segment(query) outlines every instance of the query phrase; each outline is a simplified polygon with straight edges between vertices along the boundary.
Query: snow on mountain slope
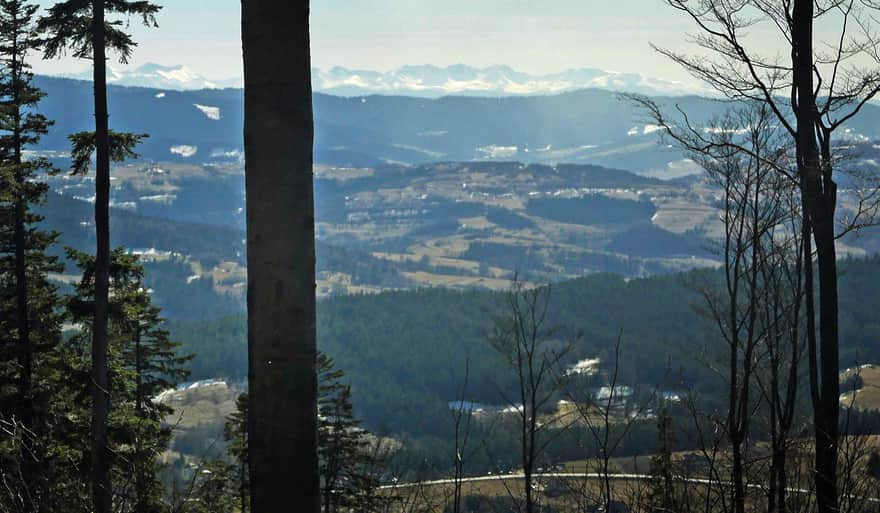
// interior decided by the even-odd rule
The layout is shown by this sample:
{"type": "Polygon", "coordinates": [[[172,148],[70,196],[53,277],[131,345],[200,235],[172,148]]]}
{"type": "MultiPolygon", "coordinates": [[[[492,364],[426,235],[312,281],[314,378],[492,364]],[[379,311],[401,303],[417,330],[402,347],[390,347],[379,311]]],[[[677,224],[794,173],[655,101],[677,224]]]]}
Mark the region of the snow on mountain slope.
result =
{"type": "MultiPolygon", "coordinates": [[[[240,88],[242,84],[241,79],[211,80],[200,75],[183,65],[168,66],[152,63],[148,63],[136,68],[117,68],[110,66],[108,74],[108,83],[115,85],[161,89],[181,90],[218,89],[231,87],[240,88]]],[[[91,80],[91,70],[79,73],[63,75],[64,77],[85,80],[91,80]]]]}
{"type": "Polygon", "coordinates": [[[557,73],[542,75],[533,75],[517,71],[507,66],[494,66],[479,68],[463,65],[454,65],[443,68],[430,65],[405,66],[393,71],[382,72],[335,67],[328,70],[313,69],[313,88],[318,91],[345,96],[372,94],[407,95],[434,97],[449,95],[496,96],[551,94],[587,88],[594,88],[657,95],[712,95],[711,91],[699,85],[646,77],[636,73],[624,73],[585,68],[565,70],[557,73]]]}
{"type": "MultiPolygon", "coordinates": [[[[388,71],[357,70],[337,66],[329,69],[313,68],[313,87],[315,91],[344,96],[356,96],[373,94],[419,96],[431,98],[450,95],[496,96],[554,94],[578,89],[593,88],[657,95],[712,95],[712,91],[699,85],[649,77],[636,73],[625,73],[587,68],[571,69],[544,75],[533,75],[500,65],[480,68],[459,64],[445,67],[429,65],[411,65],[388,71]]],[[[203,77],[185,66],[167,66],[150,63],[136,68],[111,68],[108,80],[111,84],[173,90],[219,89],[230,87],[239,88],[243,85],[241,77],[224,80],[214,80],[203,77]]],[[[65,76],[88,81],[91,77],[91,71],[65,76]]]]}

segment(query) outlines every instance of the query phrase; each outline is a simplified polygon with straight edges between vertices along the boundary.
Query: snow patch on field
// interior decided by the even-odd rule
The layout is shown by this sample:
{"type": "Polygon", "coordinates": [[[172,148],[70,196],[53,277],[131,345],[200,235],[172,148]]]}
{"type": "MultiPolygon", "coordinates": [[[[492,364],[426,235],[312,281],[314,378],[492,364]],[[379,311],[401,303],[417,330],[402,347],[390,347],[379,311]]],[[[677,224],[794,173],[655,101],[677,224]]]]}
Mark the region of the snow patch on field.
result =
{"type": "Polygon", "coordinates": [[[221,119],[221,113],[219,107],[209,106],[198,104],[193,104],[193,106],[202,112],[208,118],[216,121],[221,119]]]}
{"type": "Polygon", "coordinates": [[[139,200],[145,202],[152,202],[164,204],[171,204],[177,199],[177,195],[173,194],[163,194],[159,195],[140,196],[139,200]]]}

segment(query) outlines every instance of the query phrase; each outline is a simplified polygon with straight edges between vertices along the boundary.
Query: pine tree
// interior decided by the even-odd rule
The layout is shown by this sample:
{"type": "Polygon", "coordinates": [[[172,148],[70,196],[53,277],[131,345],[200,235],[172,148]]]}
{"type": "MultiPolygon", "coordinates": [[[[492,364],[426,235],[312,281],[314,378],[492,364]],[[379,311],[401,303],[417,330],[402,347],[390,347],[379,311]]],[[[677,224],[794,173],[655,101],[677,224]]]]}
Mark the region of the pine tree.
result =
{"type": "Polygon", "coordinates": [[[672,453],[675,442],[673,420],[668,408],[664,405],[657,418],[657,446],[655,455],[651,458],[651,471],[652,481],[649,498],[652,511],[660,511],[671,512],[678,511],[674,495],[674,473],[672,457],[672,453]]]}
{"type": "MultiPolygon", "coordinates": [[[[318,443],[322,501],[322,512],[327,513],[346,511],[372,511],[379,500],[374,493],[379,483],[376,475],[377,459],[371,451],[369,435],[354,416],[350,385],[343,382],[345,372],[335,367],[333,360],[320,351],[317,357],[319,385],[319,416],[318,443]]],[[[233,488],[237,491],[240,512],[250,511],[249,496],[250,489],[248,459],[248,393],[243,393],[237,398],[235,411],[227,418],[224,431],[228,444],[228,454],[234,462],[227,471],[233,488]]],[[[211,464],[215,471],[219,468],[216,462],[211,464]]]]}
{"type": "Polygon", "coordinates": [[[14,428],[6,433],[18,433],[22,436],[0,439],[0,466],[17,477],[21,492],[12,504],[0,505],[18,511],[36,511],[51,503],[49,484],[54,475],[50,462],[50,412],[52,359],[61,337],[61,318],[57,290],[48,280],[49,273],[62,271],[58,259],[47,255],[47,251],[56,240],[57,234],[39,229],[42,217],[32,211],[32,206],[43,201],[48,186],[40,180],[40,173],[55,171],[46,159],[24,159],[24,151],[37,143],[51,125],[49,119],[33,111],[45,94],[33,85],[27,56],[41,46],[33,17],[38,7],[21,0],[0,0],[0,141],[0,319],[0,407],[0,411],[13,413],[12,417],[0,419],[14,428]]]}
{"type": "Polygon", "coordinates": [[[222,461],[214,460],[203,463],[197,470],[194,479],[192,494],[186,498],[186,508],[182,510],[191,513],[232,513],[236,508],[234,495],[229,491],[230,475],[230,467],[222,461]]]}
{"type": "Polygon", "coordinates": [[[319,400],[318,444],[319,452],[319,467],[324,513],[334,513],[354,508],[367,512],[374,497],[372,492],[378,484],[374,474],[367,433],[360,426],[360,421],[354,417],[350,384],[343,383],[344,371],[335,368],[334,363],[326,354],[318,352],[319,400]]]}
{"type": "Polygon", "coordinates": [[[93,60],[95,130],[94,145],[96,156],[96,181],[95,222],[97,243],[92,328],[92,388],[91,465],[93,508],[96,513],[110,513],[112,506],[112,488],[107,424],[110,406],[109,388],[108,341],[110,270],[110,231],[109,222],[111,138],[107,97],[106,68],[106,54],[108,49],[119,53],[121,62],[127,62],[136,43],[126,31],[126,18],[139,15],[146,26],[156,26],[155,16],[160,7],[148,1],[140,0],[65,0],[54,5],[39,23],[39,28],[48,34],[44,48],[47,58],[53,58],[63,54],[69,49],[75,57],[93,60]]]}
{"type": "Polygon", "coordinates": [[[250,510],[250,490],[248,474],[248,393],[241,393],[236,400],[236,410],[227,417],[224,427],[224,438],[228,443],[227,452],[234,462],[230,474],[238,494],[239,512],[246,513],[250,510]]]}
{"type": "MultiPolygon", "coordinates": [[[[121,247],[111,253],[111,293],[109,335],[110,394],[115,398],[110,411],[108,441],[115,457],[110,463],[120,485],[116,503],[131,506],[136,513],[154,512],[162,508],[162,488],[158,478],[158,455],[167,449],[172,435],[170,428],[162,424],[164,419],[173,413],[171,407],[153,400],[160,392],[174,387],[189,375],[185,367],[191,357],[177,355],[178,344],[170,339],[169,332],[164,328],[160,309],[152,304],[151,298],[143,283],[144,271],[136,256],[127,254],[121,247]]],[[[67,257],[76,262],[84,275],[69,303],[72,320],[83,325],[83,330],[70,339],[70,347],[80,366],[71,370],[85,379],[88,373],[85,356],[90,338],[95,276],[95,257],[69,249],[67,257]]],[[[84,390],[80,390],[80,396],[85,397],[84,390]]]]}
{"type": "Polygon", "coordinates": [[[171,340],[169,332],[164,327],[160,309],[152,304],[149,293],[143,288],[143,268],[137,265],[134,281],[125,293],[122,315],[124,320],[127,346],[123,351],[125,364],[134,376],[134,415],[131,430],[134,437],[133,452],[129,457],[129,465],[135,477],[135,513],[146,513],[157,511],[161,503],[162,489],[157,477],[158,469],[157,456],[168,448],[172,435],[171,429],[163,424],[163,420],[173,413],[173,408],[152,399],[163,391],[174,388],[190,374],[185,367],[193,356],[177,356],[177,350],[180,344],[171,340]]]}

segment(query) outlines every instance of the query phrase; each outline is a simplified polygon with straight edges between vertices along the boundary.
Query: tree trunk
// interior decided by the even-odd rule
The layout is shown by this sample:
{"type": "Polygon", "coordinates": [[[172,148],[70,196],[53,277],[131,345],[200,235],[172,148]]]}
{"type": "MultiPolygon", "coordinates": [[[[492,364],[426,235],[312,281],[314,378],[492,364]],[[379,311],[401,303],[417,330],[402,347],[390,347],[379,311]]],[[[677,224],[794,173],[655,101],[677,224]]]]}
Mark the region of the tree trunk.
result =
{"type": "Polygon", "coordinates": [[[309,38],[309,2],[305,0],[242,0],[242,31],[245,77],[245,139],[247,214],[249,379],[249,461],[253,513],[292,511],[317,513],[320,508],[320,487],[317,451],[317,405],[313,158],[313,125],[309,38]]]}
{"type": "Polygon", "coordinates": [[[143,388],[143,377],[144,371],[142,362],[141,333],[140,321],[136,319],[134,324],[135,350],[135,414],[137,421],[137,428],[135,434],[135,447],[134,470],[136,503],[135,508],[135,513],[150,513],[149,494],[148,489],[150,468],[148,463],[150,456],[144,447],[145,437],[143,431],[146,418],[144,407],[144,402],[149,399],[144,397],[143,388]]]}
{"type": "Polygon", "coordinates": [[[110,244],[109,216],[110,186],[109,125],[106,79],[105,0],[92,0],[92,31],[96,162],[96,179],[95,222],[97,246],[95,268],[95,287],[92,353],[92,380],[91,387],[92,405],[91,450],[93,506],[95,513],[112,513],[112,489],[109,458],[107,423],[110,405],[108,362],[108,339],[107,335],[109,290],[110,244]]]}
{"type": "MultiPolygon", "coordinates": [[[[12,39],[11,58],[12,103],[15,110],[13,114],[13,160],[16,191],[15,200],[15,223],[14,230],[15,252],[16,329],[17,333],[19,377],[18,384],[18,412],[21,422],[25,428],[34,432],[33,348],[30,337],[29,294],[27,272],[27,194],[26,189],[27,183],[22,165],[22,140],[21,71],[20,50],[15,32],[12,39]]],[[[25,450],[21,469],[24,483],[36,485],[38,475],[33,456],[25,450]]],[[[29,512],[33,505],[30,501],[23,501],[22,506],[29,512]]],[[[13,16],[13,26],[17,27],[17,20],[13,16]]]]}
{"type": "MultiPolygon", "coordinates": [[[[813,26],[814,6],[812,0],[795,0],[793,14],[794,79],[797,89],[797,161],[804,201],[804,216],[808,217],[816,245],[819,285],[819,351],[811,343],[810,360],[811,393],[814,413],[815,460],[815,478],[818,513],[838,513],[837,468],[838,448],[839,394],[837,267],[834,234],[834,217],[836,188],[831,178],[830,160],[820,161],[816,125],[819,120],[813,82],[813,26]]],[[[824,133],[823,147],[828,149],[830,133],[824,133]]],[[[808,303],[812,292],[808,290],[808,303]]]]}
{"type": "Polygon", "coordinates": [[[838,509],[838,481],[839,411],[839,363],[838,330],[837,269],[833,219],[817,217],[814,227],[819,276],[820,358],[819,370],[821,378],[821,388],[822,416],[815,419],[816,469],[816,485],[819,513],[836,513],[838,509]]]}

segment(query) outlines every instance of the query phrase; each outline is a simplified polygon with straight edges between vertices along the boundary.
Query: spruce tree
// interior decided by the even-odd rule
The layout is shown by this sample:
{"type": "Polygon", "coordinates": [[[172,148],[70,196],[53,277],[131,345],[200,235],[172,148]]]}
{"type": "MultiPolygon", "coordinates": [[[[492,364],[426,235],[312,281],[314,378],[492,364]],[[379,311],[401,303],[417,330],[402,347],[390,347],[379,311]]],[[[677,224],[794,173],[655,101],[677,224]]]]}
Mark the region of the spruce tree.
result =
{"type": "Polygon", "coordinates": [[[250,492],[248,472],[248,393],[242,393],[236,399],[236,410],[227,417],[224,427],[224,436],[228,444],[227,451],[233,462],[230,474],[238,494],[239,509],[241,513],[247,513],[250,509],[250,492]]]}
{"type": "Polygon", "coordinates": [[[342,381],[345,375],[343,371],[335,368],[334,363],[326,354],[318,352],[319,404],[318,430],[319,470],[321,479],[322,507],[324,513],[333,513],[358,508],[366,511],[373,496],[372,491],[378,484],[373,475],[367,433],[360,426],[360,421],[354,417],[350,385],[342,381]]]}
{"type": "MultiPolygon", "coordinates": [[[[109,336],[110,395],[115,398],[109,413],[109,445],[114,456],[110,463],[123,492],[116,497],[117,507],[128,507],[137,513],[155,512],[161,509],[163,491],[158,478],[159,465],[156,458],[169,447],[172,430],[162,421],[174,412],[170,407],[153,399],[163,391],[174,387],[189,375],[185,367],[191,357],[177,355],[179,344],[171,340],[169,333],[164,327],[160,309],[152,304],[150,294],[144,284],[144,270],[137,257],[117,248],[111,255],[111,292],[109,336]]],[[[80,362],[79,368],[72,368],[70,373],[86,379],[88,372],[86,358],[91,332],[95,276],[95,257],[69,249],[68,255],[82,271],[83,277],[69,303],[72,320],[84,328],[69,341],[73,362],[80,362]]],[[[85,397],[85,390],[80,390],[80,397],[85,397]]]]}
{"type": "Polygon", "coordinates": [[[92,323],[91,374],[92,389],[91,466],[93,508],[96,513],[112,513],[112,488],[107,424],[110,406],[109,387],[108,344],[110,257],[110,233],[109,218],[111,143],[107,97],[106,66],[107,50],[118,52],[121,62],[127,62],[136,44],[126,30],[126,18],[139,15],[146,26],[156,26],[155,16],[160,7],[148,1],[140,0],[65,0],[55,4],[39,22],[39,26],[47,35],[44,51],[48,58],[54,58],[70,50],[75,57],[91,60],[93,65],[95,128],[94,143],[96,158],[96,181],[95,222],[97,243],[92,323]]]}
{"type": "MultiPolygon", "coordinates": [[[[350,385],[344,382],[345,372],[335,367],[333,360],[322,352],[318,352],[317,361],[319,385],[318,408],[318,428],[319,473],[321,481],[322,509],[324,513],[347,511],[372,511],[379,501],[374,492],[379,483],[375,471],[377,462],[370,450],[369,433],[360,427],[360,421],[354,417],[350,385]]],[[[238,508],[244,513],[250,511],[249,496],[250,492],[248,446],[248,393],[243,393],[237,398],[235,411],[227,417],[224,433],[229,446],[227,450],[233,462],[227,472],[232,486],[238,494],[238,508]]],[[[219,464],[215,462],[210,464],[215,474],[219,473],[219,464]]],[[[205,479],[205,485],[215,478],[205,479]]],[[[219,494],[216,487],[210,489],[219,494]]],[[[211,500],[219,500],[215,494],[211,500]]]]}
{"type": "Polygon", "coordinates": [[[62,265],[46,252],[57,238],[57,234],[40,229],[41,218],[31,207],[43,201],[48,186],[41,180],[41,174],[55,171],[45,158],[24,158],[25,151],[36,144],[52,124],[46,117],[33,111],[45,95],[33,83],[28,58],[41,44],[34,19],[37,6],[21,0],[0,0],[0,144],[0,319],[0,404],[0,411],[13,413],[1,419],[19,436],[0,439],[0,466],[19,479],[20,492],[17,498],[10,496],[16,505],[0,503],[0,510],[8,506],[17,511],[37,511],[49,504],[50,481],[53,474],[49,459],[51,451],[50,414],[52,358],[61,336],[61,320],[57,291],[48,278],[49,273],[61,272],[62,265]]]}
{"type": "Polygon", "coordinates": [[[672,512],[677,511],[673,485],[674,481],[674,473],[672,455],[675,439],[673,421],[668,406],[664,405],[657,418],[657,446],[655,455],[651,459],[651,471],[652,480],[649,499],[651,504],[652,511],[672,512]]]}

